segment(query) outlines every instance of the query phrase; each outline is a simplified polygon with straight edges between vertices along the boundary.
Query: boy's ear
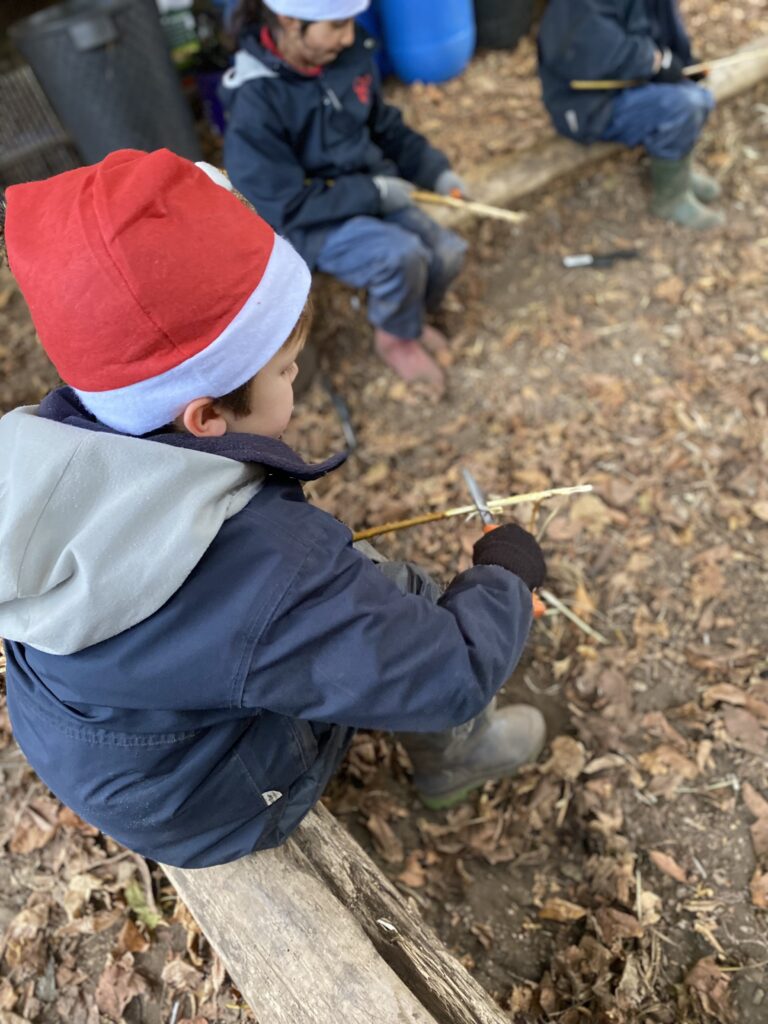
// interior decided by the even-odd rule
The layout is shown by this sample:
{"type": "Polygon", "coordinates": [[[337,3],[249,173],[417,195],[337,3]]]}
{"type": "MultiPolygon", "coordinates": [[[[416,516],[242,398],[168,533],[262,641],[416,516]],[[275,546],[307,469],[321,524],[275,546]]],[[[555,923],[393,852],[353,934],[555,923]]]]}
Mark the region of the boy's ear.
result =
{"type": "Polygon", "coordinates": [[[228,426],[227,421],[215,408],[215,399],[205,397],[195,399],[188,404],[179,418],[180,422],[187,431],[197,437],[210,437],[223,436],[227,431],[228,426]]]}

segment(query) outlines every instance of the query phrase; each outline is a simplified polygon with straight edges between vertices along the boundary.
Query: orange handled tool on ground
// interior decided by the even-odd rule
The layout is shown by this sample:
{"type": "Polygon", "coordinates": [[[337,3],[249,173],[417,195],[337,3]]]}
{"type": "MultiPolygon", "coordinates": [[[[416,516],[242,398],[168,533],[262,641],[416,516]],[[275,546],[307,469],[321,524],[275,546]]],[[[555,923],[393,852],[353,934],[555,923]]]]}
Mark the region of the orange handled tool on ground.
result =
{"type": "MultiPolygon", "coordinates": [[[[485,496],[470,471],[465,468],[462,472],[470,494],[483,524],[483,533],[488,533],[498,528],[500,524],[496,523],[493,515],[488,507],[485,496]]],[[[534,591],[532,595],[533,607],[533,614],[536,619],[543,617],[547,610],[546,606],[541,598],[534,591]]]]}

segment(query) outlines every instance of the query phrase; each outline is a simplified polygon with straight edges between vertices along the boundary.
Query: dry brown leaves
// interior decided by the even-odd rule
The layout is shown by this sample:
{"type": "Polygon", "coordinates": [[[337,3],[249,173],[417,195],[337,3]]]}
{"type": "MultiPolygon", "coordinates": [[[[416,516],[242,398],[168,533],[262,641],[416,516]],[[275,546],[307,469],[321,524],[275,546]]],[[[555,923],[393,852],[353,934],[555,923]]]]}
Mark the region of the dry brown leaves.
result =
{"type": "Polygon", "coordinates": [[[717,964],[714,956],[708,956],[698,961],[686,977],[685,982],[695,1005],[709,1017],[724,1024],[734,1019],[732,1009],[729,1002],[729,987],[732,979],[717,964]]]}
{"type": "MultiPolygon", "coordinates": [[[[544,539],[553,590],[608,637],[613,646],[600,650],[559,616],[538,623],[515,685],[514,699],[538,699],[556,719],[552,746],[540,766],[482,791],[464,807],[428,816],[412,802],[407,757],[387,736],[359,735],[329,799],[335,811],[351,817],[386,871],[416,896],[424,913],[492,989],[505,970],[532,979],[508,994],[509,1011],[570,1024],[629,1024],[728,1021],[731,976],[722,964],[750,965],[765,938],[768,825],[764,766],[768,703],[762,562],[768,516],[765,286],[768,250],[754,228],[765,216],[765,152],[754,114],[766,93],[724,110],[704,141],[706,161],[724,178],[730,222],[724,233],[695,241],[646,221],[639,169],[632,156],[532,203],[528,227],[519,234],[484,226],[472,231],[472,262],[445,316],[455,355],[449,400],[436,407],[384,371],[367,352],[369,331],[344,288],[323,290],[317,332],[336,385],[349,403],[362,446],[347,468],[307,488],[314,501],[356,527],[467,501],[459,469],[467,463],[490,494],[590,480],[596,493],[561,510],[544,539]],[[631,267],[576,276],[559,268],[563,252],[636,245],[644,252],[631,267]],[[493,296],[483,291],[498,269],[505,277],[493,296]],[[476,891],[494,892],[467,919],[476,891]],[[509,910],[523,929],[508,939],[509,910]],[[513,896],[499,895],[506,878],[513,882],[513,896]]],[[[0,717],[0,750],[5,754],[0,837],[20,877],[4,936],[0,1012],[32,1021],[42,1010],[34,987],[56,961],[54,1010],[72,1024],[97,1024],[94,986],[109,955],[101,992],[107,1012],[115,1012],[146,975],[139,966],[171,928],[149,932],[128,908],[124,889],[137,875],[130,861],[98,866],[120,852],[62,809],[16,765],[7,719],[0,717]],[[90,979],[78,967],[98,944],[98,968],[90,979]]],[[[409,119],[458,160],[459,169],[482,174],[489,159],[535,143],[547,128],[533,74],[534,48],[528,42],[514,54],[482,54],[465,77],[443,86],[394,90],[409,119]]],[[[35,343],[6,272],[0,272],[0,406],[36,400],[56,379],[35,343]]],[[[177,909],[185,967],[170,955],[166,982],[153,974],[154,991],[183,998],[185,1020],[234,1021],[226,1006],[209,1010],[207,986],[221,974],[196,926],[177,909]]],[[[685,13],[702,54],[723,53],[768,28],[763,0],[686,0],[685,13]]],[[[468,563],[477,525],[413,530],[382,542],[386,555],[416,560],[445,582],[468,563]]],[[[302,401],[288,438],[310,459],[341,445],[341,433],[324,391],[314,386],[302,401]]]]}
{"type": "Polygon", "coordinates": [[[126,1005],[134,998],[146,992],[148,988],[147,980],[135,970],[133,953],[126,952],[117,960],[108,959],[107,965],[101,975],[96,988],[95,999],[99,1011],[114,1021],[121,1021],[126,1005]]]}

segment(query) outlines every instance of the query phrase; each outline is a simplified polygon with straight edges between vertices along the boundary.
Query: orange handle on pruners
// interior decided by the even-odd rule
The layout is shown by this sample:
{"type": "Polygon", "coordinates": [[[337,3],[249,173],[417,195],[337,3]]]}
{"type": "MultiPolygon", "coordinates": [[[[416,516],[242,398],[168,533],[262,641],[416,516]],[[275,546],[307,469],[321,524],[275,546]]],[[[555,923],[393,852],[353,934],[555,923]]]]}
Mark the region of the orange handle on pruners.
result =
{"type": "MultiPolygon", "coordinates": [[[[540,619],[546,614],[547,606],[539,595],[532,591],[533,615],[534,619],[540,619]]],[[[502,524],[492,523],[487,523],[483,525],[483,533],[486,534],[498,528],[502,524]]]]}

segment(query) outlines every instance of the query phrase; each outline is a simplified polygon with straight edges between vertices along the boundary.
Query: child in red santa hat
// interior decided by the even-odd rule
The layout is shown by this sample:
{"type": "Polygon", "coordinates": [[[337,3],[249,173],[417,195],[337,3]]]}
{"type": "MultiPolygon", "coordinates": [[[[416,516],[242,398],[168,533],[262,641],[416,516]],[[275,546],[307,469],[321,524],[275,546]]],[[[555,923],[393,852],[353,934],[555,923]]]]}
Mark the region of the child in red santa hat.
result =
{"type": "Polygon", "coordinates": [[[404,731],[421,798],[435,806],[454,801],[489,778],[504,776],[539,753],[545,737],[539,712],[522,704],[495,712],[491,702],[521,655],[531,621],[531,588],[542,582],[545,563],[535,539],[519,527],[505,525],[477,542],[474,565],[442,593],[416,567],[393,563],[376,566],[353,546],[349,529],[305,500],[301,485],[337,467],[342,457],[310,466],[278,438],[291,416],[295,361],[306,331],[310,272],[291,246],[202,169],[168,152],[120,151],[91,167],[8,189],[5,232],[10,266],[29,305],[41,341],[66,383],[37,406],[14,410],[0,420],[0,628],[6,642],[8,707],[16,740],[44,782],[82,817],[148,858],[190,867],[221,863],[282,842],[319,797],[357,727],[404,731]]]}

